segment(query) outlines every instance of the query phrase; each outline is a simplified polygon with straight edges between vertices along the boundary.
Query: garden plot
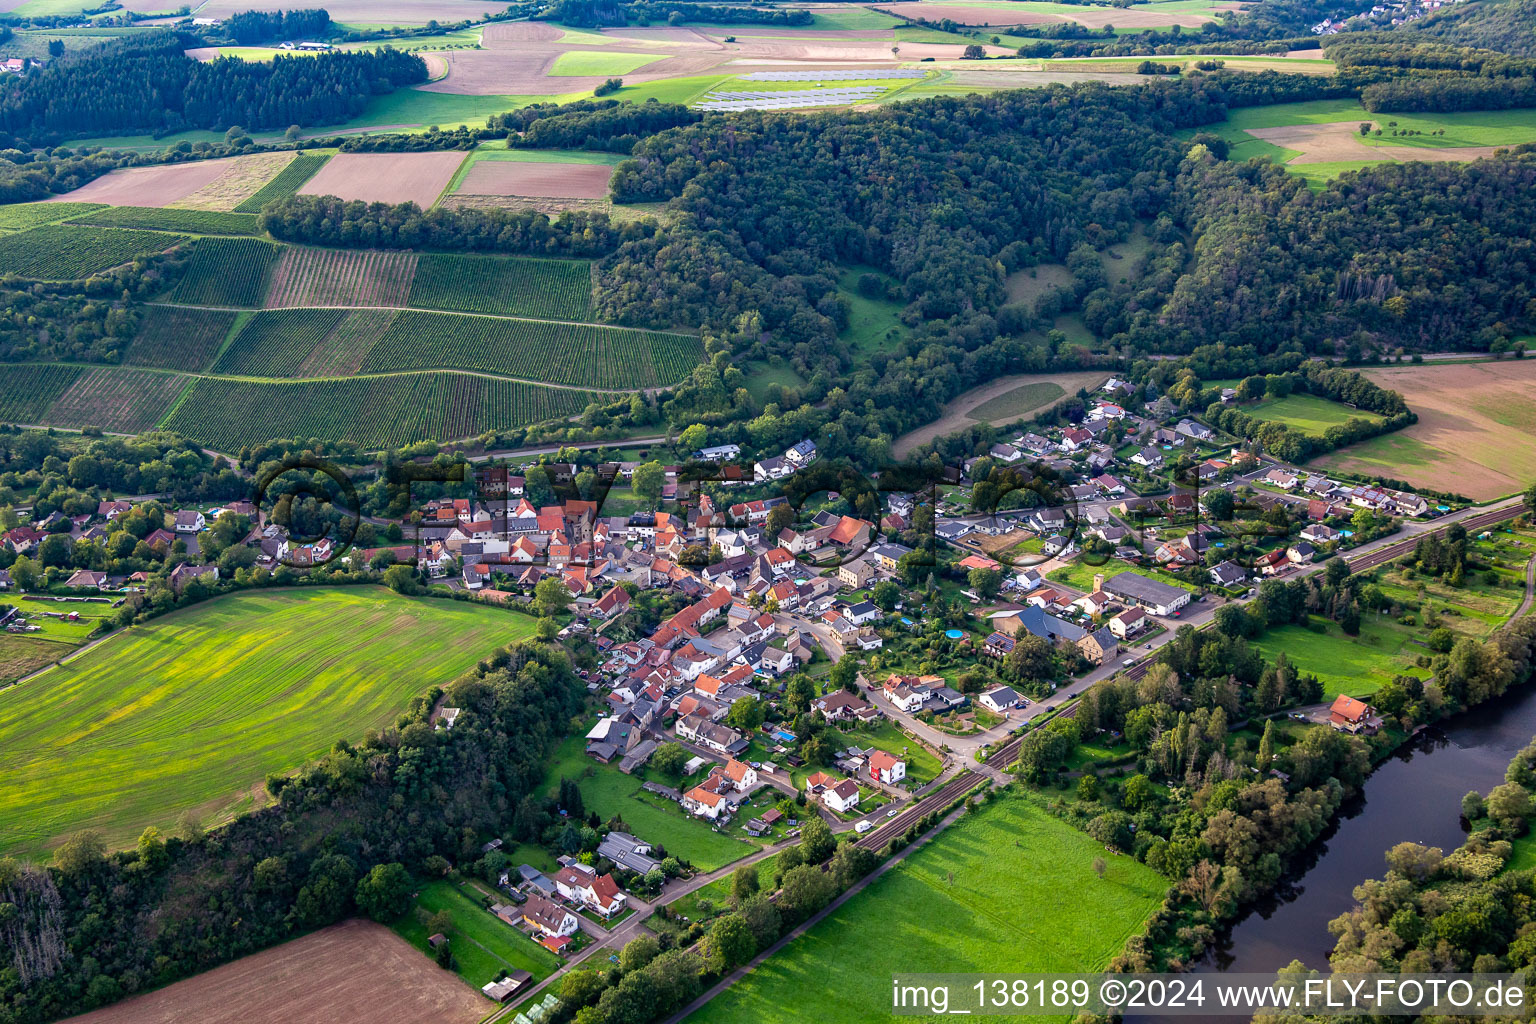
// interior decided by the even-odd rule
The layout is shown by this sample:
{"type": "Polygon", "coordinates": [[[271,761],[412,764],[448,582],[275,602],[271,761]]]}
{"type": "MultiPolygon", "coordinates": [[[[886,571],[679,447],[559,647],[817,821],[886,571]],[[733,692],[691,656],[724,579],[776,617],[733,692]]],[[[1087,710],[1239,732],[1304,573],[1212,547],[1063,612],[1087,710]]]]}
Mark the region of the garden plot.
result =
{"type": "Polygon", "coordinates": [[[697,109],[715,111],[778,110],[841,105],[874,99],[884,91],[884,86],[854,86],[850,87],[757,92],[751,91],[713,91],[692,105],[697,109]]]}
{"type": "Polygon", "coordinates": [[[423,208],[432,206],[448,185],[466,155],[462,151],[409,153],[342,153],[333,157],[299,190],[299,194],[336,196],[342,199],[395,204],[413,201],[423,208]]]}

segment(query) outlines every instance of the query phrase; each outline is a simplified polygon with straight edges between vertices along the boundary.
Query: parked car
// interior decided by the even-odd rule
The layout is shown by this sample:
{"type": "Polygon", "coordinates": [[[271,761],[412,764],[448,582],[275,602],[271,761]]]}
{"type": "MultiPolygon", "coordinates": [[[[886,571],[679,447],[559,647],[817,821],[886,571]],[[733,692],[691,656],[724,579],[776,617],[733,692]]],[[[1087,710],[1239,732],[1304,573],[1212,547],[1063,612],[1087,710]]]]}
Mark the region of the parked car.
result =
{"type": "Polygon", "coordinates": [[[866,820],[858,822],[855,826],[856,833],[860,834],[864,834],[872,830],[874,826],[872,822],[866,820]]]}
{"type": "Polygon", "coordinates": [[[893,808],[887,812],[886,817],[889,818],[894,818],[900,812],[900,808],[893,808]]]}

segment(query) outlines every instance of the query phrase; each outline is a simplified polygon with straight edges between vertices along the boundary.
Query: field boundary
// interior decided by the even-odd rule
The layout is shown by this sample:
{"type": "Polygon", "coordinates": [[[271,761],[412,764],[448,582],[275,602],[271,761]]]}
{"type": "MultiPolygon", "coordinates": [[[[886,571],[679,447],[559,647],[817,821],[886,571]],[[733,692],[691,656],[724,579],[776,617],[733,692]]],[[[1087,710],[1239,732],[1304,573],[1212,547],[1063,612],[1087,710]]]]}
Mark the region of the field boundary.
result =
{"type": "Polygon", "coordinates": [[[574,324],[612,331],[636,332],[656,336],[698,339],[701,335],[684,330],[667,331],[647,328],[578,320],[566,320],[505,314],[488,314],[430,307],[381,305],[309,305],[286,307],[258,307],[202,305],[167,301],[152,301],[145,305],[227,312],[258,312],[285,309],[386,310],[400,312],[421,312],[475,318],[564,325],[574,324]]]}

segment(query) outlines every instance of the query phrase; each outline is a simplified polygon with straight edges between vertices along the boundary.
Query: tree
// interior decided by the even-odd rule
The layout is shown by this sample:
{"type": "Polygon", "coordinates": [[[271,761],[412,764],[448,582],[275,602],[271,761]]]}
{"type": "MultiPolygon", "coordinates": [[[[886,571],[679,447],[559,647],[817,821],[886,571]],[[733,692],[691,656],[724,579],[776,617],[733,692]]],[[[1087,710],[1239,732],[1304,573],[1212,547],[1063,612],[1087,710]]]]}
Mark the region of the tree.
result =
{"type": "Polygon", "coordinates": [[[752,865],[744,865],[739,867],[733,872],[731,893],[734,904],[739,907],[745,900],[759,891],[759,878],[757,868],[752,865]]]}
{"type": "Polygon", "coordinates": [[[829,674],[829,681],[832,687],[850,692],[856,692],[857,688],[858,662],[857,656],[850,652],[844,654],[836,663],[829,674]]]}
{"type": "Polygon", "coordinates": [[[676,778],[682,777],[684,767],[688,758],[687,750],[678,742],[668,742],[660,745],[653,754],[651,760],[651,766],[666,775],[676,778]]]}
{"type": "Polygon", "coordinates": [[[576,1007],[589,1005],[597,999],[608,986],[600,971],[589,969],[572,969],[559,982],[559,996],[563,1002],[576,1007]]]}
{"type": "Polygon", "coordinates": [[[690,452],[700,450],[706,445],[708,438],[708,429],[704,424],[694,423],[683,430],[679,436],[679,445],[690,452]]]}
{"type": "Polygon", "coordinates": [[[48,42],[48,53],[51,58],[57,58],[63,56],[65,52],[65,42],[61,39],[53,39],[48,42]]]}
{"type": "Polygon", "coordinates": [[[1275,722],[1271,719],[1267,721],[1261,738],[1256,760],[1258,769],[1262,773],[1268,773],[1272,764],[1275,750],[1276,736],[1275,722]]]}
{"type": "Polygon", "coordinates": [[[786,683],[785,700],[788,708],[795,713],[800,713],[808,710],[811,702],[815,697],[815,687],[809,678],[803,674],[796,674],[786,683]]]}
{"type": "Polygon", "coordinates": [[[969,44],[964,48],[963,55],[963,59],[981,59],[985,57],[985,50],[980,44],[969,44]]]}
{"type": "Polygon", "coordinates": [[[536,634],[539,639],[546,642],[553,641],[558,635],[561,627],[556,620],[547,616],[541,616],[536,622],[536,634]]]}
{"type": "Polygon", "coordinates": [[[1240,604],[1227,604],[1218,607],[1214,614],[1214,620],[1217,630],[1226,636],[1234,638],[1248,635],[1253,624],[1245,608],[1240,604]]]}
{"type": "Polygon", "coordinates": [[[748,697],[733,702],[727,714],[727,721],[730,726],[744,733],[751,734],[762,724],[766,716],[765,703],[755,697],[748,697]]]}
{"type": "Polygon", "coordinates": [[[409,909],[413,901],[411,879],[404,867],[398,861],[374,866],[358,883],[355,897],[358,907],[379,923],[389,923],[399,918],[409,909]]]}
{"type": "Polygon", "coordinates": [[[786,871],[781,882],[781,891],[777,905],[781,914],[789,921],[796,923],[802,921],[826,906],[832,900],[835,890],[835,884],[831,875],[821,870],[818,865],[802,864],[786,871]]]}
{"type": "Polygon", "coordinates": [[[1220,521],[1229,521],[1232,517],[1235,507],[1235,500],[1229,491],[1222,489],[1212,489],[1206,491],[1202,499],[1202,503],[1213,520],[1220,521]]]}
{"type": "Polygon", "coordinates": [[[1403,842],[1394,846],[1386,853],[1385,857],[1388,868],[1401,874],[1417,884],[1425,882],[1439,871],[1443,858],[1443,851],[1438,847],[1427,847],[1411,842],[1403,842]]]}
{"type": "Polygon", "coordinates": [[[106,851],[106,845],[100,834],[92,830],[85,830],[72,835],[54,851],[53,860],[54,865],[65,877],[83,874],[93,868],[102,861],[106,851]]]}
{"type": "Polygon", "coordinates": [[[383,574],[383,580],[386,586],[397,593],[404,595],[416,594],[420,589],[418,576],[416,570],[410,566],[402,564],[390,566],[383,574]]]}
{"type": "Polygon", "coordinates": [[[1529,792],[1518,784],[1506,782],[1496,787],[1487,795],[1486,804],[1487,814],[1496,821],[1518,833],[1524,829],[1525,821],[1532,812],[1532,801],[1529,792]]]}
{"type": "Polygon", "coordinates": [[[1106,862],[1102,856],[1096,856],[1092,863],[1092,868],[1098,878],[1102,879],[1106,873],[1107,867],[1106,862]]]}
{"type": "Polygon", "coordinates": [[[874,585],[871,591],[872,602],[883,611],[888,613],[893,611],[902,598],[902,592],[900,587],[894,580],[882,580],[874,585]]]}
{"type": "Polygon", "coordinates": [[[983,601],[990,600],[996,596],[1001,587],[1003,576],[997,569],[986,567],[978,567],[970,570],[967,579],[971,590],[983,601]]]}
{"type": "Polygon", "coordinates": [[[749,961],[756,951],[756,941],[746,922],[737,914],[727,914],[715,921],[710,931],[710,945],[713,952],[728,970],[749,961]]]}
{"type": "Polygon", "coordinates": [[[1153,783],[1145,775],[1137,774],[1127,779],[1122,789],[1122,803],[1128,810],[1137,811],[1151,806],[1157,800],[1157,792],[1153,783]]]}
{"type": "Polygon", "coordinates": [[[818,864],[830,856],[838,843],[829,826],[818,816],[812,815],[803,823],[799,848],[806,864],[818,864]]]}
{"type": "Polygon", "coordinates": [[[619,968],[627,974],[643,968],[652,962],[661,952],[659,941],[653,936],[641,935],[626,944],[620,954],[619,968]]]}
{"type": "Polygon", "coordinates": [[[636,495],[654,507],[660,500],[665,485],[665,469],[659,461],[651,460],[636,467],[633,474],[631,485],[636,495]]]}
{"type": "Polygon", "coordinates": [[[1527,513],[1536,514],[1536,483],[1533,483],[1527,487],[1523,493],[1523,502],[1527,513]]]}
{"type": "Polygon", "coordinates": [[[535,587],[534,602],[542,615],[553,616],[567,611],[571,597],[571,592],[562,579],[555,576],[549,576],[540,580],[535,587]]]}

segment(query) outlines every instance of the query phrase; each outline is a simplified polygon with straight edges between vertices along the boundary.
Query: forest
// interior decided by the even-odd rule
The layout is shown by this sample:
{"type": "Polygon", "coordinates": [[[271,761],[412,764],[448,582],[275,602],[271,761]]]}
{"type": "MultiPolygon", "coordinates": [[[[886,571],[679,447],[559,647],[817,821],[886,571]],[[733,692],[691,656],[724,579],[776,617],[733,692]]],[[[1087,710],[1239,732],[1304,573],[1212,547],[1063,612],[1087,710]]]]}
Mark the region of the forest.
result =
{"type": "Polygon", "coordinates": [[[336,51],[305,57],[278,56],[269,62],[250,62],[228,57],[206,62],[189,60],[182,51],[190,43],[169,29],[125,37],[65,55],[46,68],[23,76],[10,76],[0,89],[0,143],[20,139],[36,145],[83,135],[144,131],[164,135],[191,128],[266,130],[342,122],[361,113],[371,96],[427,80],[427,67],[420,57],[386,48],[375,51],[336,51]]]}
{"type": "Polygon", "coordinates": [[[532,210],[453,208],[438,207],[424,212],[414,202],[395,205],[342,200],[333,196],[295,195],[268,205],[261,214],[261,227],[275,238],[300,243],[350,248],[428,248],[445,250],[590,257],[611,253],[619,244],[648,236],[654,227],[647,222],[632,221],[615,226],[605,213],[563,212],[554,217],[532,210]]]}

